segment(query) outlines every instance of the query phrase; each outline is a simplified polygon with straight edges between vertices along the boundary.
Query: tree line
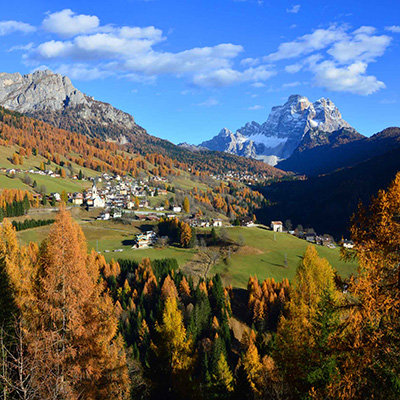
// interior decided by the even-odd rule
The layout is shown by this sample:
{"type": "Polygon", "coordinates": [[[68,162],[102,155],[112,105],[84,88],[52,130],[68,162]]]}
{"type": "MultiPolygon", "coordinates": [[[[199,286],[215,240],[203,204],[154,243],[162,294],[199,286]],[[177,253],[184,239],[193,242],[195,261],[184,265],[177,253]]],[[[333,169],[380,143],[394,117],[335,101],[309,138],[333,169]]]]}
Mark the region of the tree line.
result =
{"type": "Polygon", "coordinates": [[[32,228],[48,225],[55,223],[55,219],[38,220],[32,219],[27,219],[23,221],[12,221],[12,224],[16,231],[20,231],[32,228]]]}

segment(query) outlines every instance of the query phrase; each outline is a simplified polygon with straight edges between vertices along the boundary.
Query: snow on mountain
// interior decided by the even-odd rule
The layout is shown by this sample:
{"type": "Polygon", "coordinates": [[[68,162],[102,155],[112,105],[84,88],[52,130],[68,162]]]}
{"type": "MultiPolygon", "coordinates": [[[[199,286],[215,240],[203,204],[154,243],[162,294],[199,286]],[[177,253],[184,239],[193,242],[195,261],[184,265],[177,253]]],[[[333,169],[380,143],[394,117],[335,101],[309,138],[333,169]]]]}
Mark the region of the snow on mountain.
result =
{"type": "Polygon", "coordinates": [[[203,142],[201,146],[214,150],[225,151],[231,153],[264,160],[274,166],[280,160],[288,158],[298,146],[305,134],[311,130],[317,129],[322,132],[332,132],[344,127],[351,128],[349,124],[343,120],[339,111],[332,101],[322,98],[312,104],[305,96],[292,95],[284,105],[273,107],[266,122],[259,124],[253,121],[246,124],[234,133],[225,128],[211,140],[203,142]]]}

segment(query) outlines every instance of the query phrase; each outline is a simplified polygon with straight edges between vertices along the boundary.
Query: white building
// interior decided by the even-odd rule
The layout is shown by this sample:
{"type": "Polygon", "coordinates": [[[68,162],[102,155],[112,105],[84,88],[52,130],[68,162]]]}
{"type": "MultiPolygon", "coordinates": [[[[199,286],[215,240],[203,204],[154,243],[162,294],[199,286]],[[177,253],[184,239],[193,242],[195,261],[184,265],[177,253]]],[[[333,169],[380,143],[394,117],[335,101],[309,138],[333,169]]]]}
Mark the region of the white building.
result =
{"type": "Polygon", "coordinates": [[[182,208],[179,206],[173,206],[173,207],[172,211],[174,212],[178,212],[178,213],[182,211],[182,208]]]}
{"type": "Polygon", "coordinates": [[[93,207],[98,208],[104,208],[105,206],[105,200],[100,197],[98,193],[97,187],[95,181],[93,181],[92,192],[93,207]]]}
{"type": "Polygon", "coordinates": [[[275,232],[283,232],[283,223],[280,221],[271,221],[271,226],[270,224],[271,229],[275,232]]]}

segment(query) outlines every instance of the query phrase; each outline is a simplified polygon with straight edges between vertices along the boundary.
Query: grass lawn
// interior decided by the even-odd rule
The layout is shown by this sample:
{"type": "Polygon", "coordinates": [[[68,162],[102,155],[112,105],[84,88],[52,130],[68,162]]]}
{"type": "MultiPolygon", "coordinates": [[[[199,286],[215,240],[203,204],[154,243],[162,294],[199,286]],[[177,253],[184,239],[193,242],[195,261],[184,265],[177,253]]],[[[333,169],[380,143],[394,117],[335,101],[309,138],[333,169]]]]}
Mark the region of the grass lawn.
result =
{"type": "MultiPolygon", "coordinates": [[[[215,266],[210,272],[211,274],[220,273],[226,284],[231,284],[236,287],[246,287],[250,275],[256,275],[261,280],[271,277],[279,281],[287,277],[290,281],[294,276],[297,266],[308,245],[306,241],[294,237],[285,233],[276,233],[276,235],[272,232],[260,227],[253,227],[249,228],[241,227],[227,229],[230,238],[236,241],[241,234],[244,239],[245,244],[236,253],[232,254],[227,264],[221,263],[215,266]],[[287,256],[287,266],[285,266],[285,253],[287,256]]],[[[356,264],[343,262],[339,256],[339,248],[331,249],[321,246],[317,246],[317,250],[320,256],[327,258],[331,265],[343,276],[347,276],[356,271],[356,264]]]]}
{"type": "MultiPolygon", "coordinates": [[[[284,278],[293,279],[298,264],[308,245],[306,241],[284,233],[274,233],[261,227],[246,228],[242,227],[226,228],[230,239],[236,242],[241,235],[244,240],[244,245],[235,252],[231,252],[231,257],[226,263],[220,262],[210,271],[210,275],[221,273],[225,284],[231,284],[236,287],[246,287],[250,275],[256,275],[261,281],[269,277],[279,281],[284,278]],[[285,253],[287,258],[287,266],[285,266],[285,253]]],[[[134,236],[142,230],[152,229],[151,223],[144,225],[140,222],[135,222],[130,225],[125,225],[108,221],[92,221],[93,216],[78,208],[71,211],[82,228],[88,242],[88,248],[100,251],[108,262],[112,259],[130,259],[140,262],[145,256],[151,259],[176,258],[180,267],[193,260],[197,253],[197,249],[182,249],[173,247],[141,249],[132,249],[134,236]],[[114,252],[118,249],[122,249],[122,252],[114,252]]],[[[317,250],[320,256],[327,258],[333,267],[343,276],[347,276],[356,270],[356,263],[344,263],[339,257],[339,249],[331,249],[317,245],[317,250]]],[[[41,242],[49,232],[51,226],[45,226],[22,231],[17,233],[19,240],[25,243],[32,241],[41,242]]]]}
{"type": "Polygon", "coordinates": [[[0,173],[0,191],[3,189],[15,189],[28,190],[32,191],[32,189],[21,181],[17,176],[13,178],[8,177],[6,174],[0,173]]]}
{"type": "MultiPolygon", "coordinates": [[[[134,235],[140,232],[139,223],[130,225],[116,224],[111,221],[93,221],[89,222],[82,220],[78,220],[88,242],[88,248],[100,251],[105,257],[107,261],[113,259],[131,259],[140,262],[143,258],[148,257],[151,259],[172,258],[176,258],[180,266],[191,260],[196,253],[196,250],[190,249],[183,249],[171,247],[160,249],[151,248],[147,249],[132,249],[134,235]],[[117,249],[122,249],[122,252],[113,252],[117,249]],[[110,252],[103,252],[106,250],[110,252]]],[[[29,241],[35,241],[39,243],[48,235],[51,226],[44,226],[18,232],[17,236],[22,243],[29,243],[29,241]]],[[[146,225],[143,229],[148,229],[152,227],[146,225]]],[[[81,214],[82,219],[85,214],[81,214]]],[[[51,215],[54,219],[55,214],[51,215]]]]}

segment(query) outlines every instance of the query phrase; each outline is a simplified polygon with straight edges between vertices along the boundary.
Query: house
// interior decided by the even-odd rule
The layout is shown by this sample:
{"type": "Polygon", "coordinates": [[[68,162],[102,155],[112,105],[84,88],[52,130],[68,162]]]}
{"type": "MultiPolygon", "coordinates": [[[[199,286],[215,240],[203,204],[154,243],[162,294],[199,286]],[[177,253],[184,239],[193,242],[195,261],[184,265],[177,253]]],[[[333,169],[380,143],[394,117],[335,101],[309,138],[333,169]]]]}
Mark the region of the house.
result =
{"type": "Polygon", "coordinates": [[[314,243],[316,243],[316,233],[306,233],[305,236],[306,241],[314,243]]]}
{"type": "Polygon", "coordinates": [[[250,217],[245,217],[240,219],[240,225],[243,226],[249,227],[254,225],[253,219],[250,217]]]}
{"type": "Polygon", "coordinates": [[[158,195],[166,195],[168,194],[167,190],[163,189],[158,189],[158,195]]]}
{"type": "Polygon", "coordinates": [[[99,217],[96,218],[99,220],[109,220],[110,218],[110,213],[108,212],[104,212],[102,213],[101,213],[99,217]]]}
{"type": "Polygon", "coordinates": [[[220,219],[214,219],[212,223],[213,227],[222,227],[222,220],[220,219]]]}
{"type": "Polygon", "coordinates": [[[354,242],[351,240],[347,240],[346,238],[343,242],[343,247],[348,248],[346,249],[350,249],[354,248],[354,242]]]}
{"type": "Polygon", "coordinates": [[[178,213],[182,211],[182,208],[179,206],[173,206],[172,211],[178,213]]]}
{"type": "Polygon", "coordinates": [[[122,212],[119,210],[114,210],[113,213],[112,217],[115,219],[116,218],[121,218],[122,216],[122,212]]]}
{"type": "Polygon", "coordinates": [[[155,232],[153,231],[145,231],[147,232],[136,235],[133,247],[131,248],[145,248],[150,246],[154,244],[156,240],[157,236],[155,232]]]}
{"type": "Polygon", "coordinates": [[[273,230],[275,232],[283,232],[283,223],[280,221],[271,221],[270,228],[271,226],[271,230],[273,230]]]}
{"type": "Polygon", "coordinates": [[[328,247],[331,247],[329,246],[333,245],[334,241],[333,237],[329,235],[326,234],[322,236],[319,241],[321,245],[328,247]]]}
{"type": "Polygon", "coordinates": [[[59,193],[55,192],[53,193],[51,193],[51,195],[55,200],[56,201],[61,201],[61,197],[59,193]]]}
{"type": "Polygon", "coordinates": [[[83,194],[78,192],[77,192],[73,194],[72,199],[72,203],[75,205],[82,205],[83,203],[83,194]]]}

